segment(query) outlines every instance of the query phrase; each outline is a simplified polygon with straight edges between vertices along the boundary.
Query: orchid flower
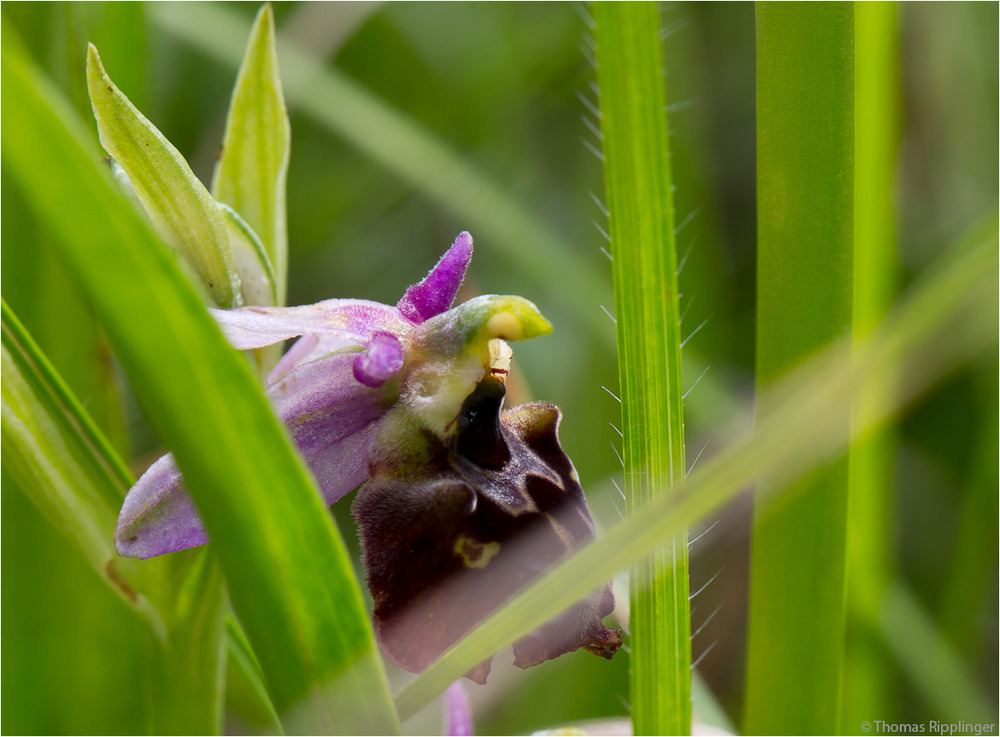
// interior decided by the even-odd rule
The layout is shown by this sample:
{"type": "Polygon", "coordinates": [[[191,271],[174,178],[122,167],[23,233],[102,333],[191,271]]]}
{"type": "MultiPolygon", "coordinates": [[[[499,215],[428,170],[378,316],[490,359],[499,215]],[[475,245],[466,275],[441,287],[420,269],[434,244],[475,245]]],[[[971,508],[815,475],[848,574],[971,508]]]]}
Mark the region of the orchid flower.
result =
{"type": "MultiPolygon", "coordinates": [[[[408,289],[395,306],[360,300],[335,299],[298,307],[247,307],[211,312],[234,347],[244,351],[299,337],[268,377],[267,394],[315,477],[326,504],[331,505],[362,484],[353,508],[359,526],[375,609],[375,631],[388,658],[411,671],[420,671],[483,617],[572,548],[594,537],[594,528],[577,475],[558,440],[559,409],[539,402],[501,412],[511,351],[506,342],[548,334],[552,327],[533,304],[517,296],[484,295],[450,308],[472,255],[472,237],[463,232],[424,280],[408,289]]],[[[127,494],[118,522],[114,541],[121,556],[147,558],[207,543],[209,539],[171,454],[156,461],[127,494]]],[[[516,664],[526,667],[581,647],[609,658],[620,646],[621,634],[600,624],[615,606],[608,586],[559,618],[514,644],[516,664]]],[[[485,683],[489,659],[467,675],[485,683]]]]}

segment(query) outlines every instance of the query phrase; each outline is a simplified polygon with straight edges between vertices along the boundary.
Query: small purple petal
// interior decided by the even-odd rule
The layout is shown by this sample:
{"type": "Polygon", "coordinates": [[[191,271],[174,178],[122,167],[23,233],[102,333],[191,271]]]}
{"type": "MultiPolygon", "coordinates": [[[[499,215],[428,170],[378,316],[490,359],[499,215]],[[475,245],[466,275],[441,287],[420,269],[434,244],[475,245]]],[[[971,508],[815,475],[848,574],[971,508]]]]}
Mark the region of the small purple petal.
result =
{"type": "Polygon", "coordinates": [[[359,485],[368,475],[368,454],[375,423],[396,399],[396,393],[390,390],[372,388],[354,379],[356,352],[342,352],[328,355],[298,366],[269,388],[268,392],[279,416],[288,428],[296,444],[316,478],[326,503],[332,504],[359,485]]]}
{"type": "MultiPolygon", "coordinates": [[[[293,307],[265,307],[257,306],[226,310],[211,309],[212,314],[223,330],[230,343],[239,350],[256,349],[301,335],[314,334],[332,336],[338,340],[340,348],[352,345],[365,345],[372,334],[384,331],[405,332],[413,326],[405,321],[395,307],[364,300],[348,300],[332,299],[309,305],[293,307]]],[[[335,346],[327,345],[328,350],[333,350],[335,346]]]]}
{"type": "Polygon", "coordinates": [[[365,350],[356,356],[353,365],[353,373],[358,382],[372,388],[377,388],[394,376],[403,367],[404,357],[402,345],[396,336],[390,333],[378,333],[372,337],[371,341],[365,350]]]}
{"type": "Polygon", "coordinates": [[[408,289],[396,306],[403,316],[416,323],[420,323],[449,309],[462,282],[472,254],[473,242],[471,235],[467,232],[461,232],[449,250],[439,261],[424,280],[408,289]]]}
{"type": "Polygon", "coordinates": [[[116,526],[115,541],[117,551],[122,556],[144,559],[197,546],[207,542],[208,538],[194,505],[183,484],[183,480],[171,454],[162,457],[149,467],[127,495],[116,526]]]}
{"type": "Polygon", "coordinates": [[[469,737],[473,734],[472,711],[467,691],[461,679],[453,682],[448,688],[445,693],[446,720],[444,734],[450,737],[469,737]]]}

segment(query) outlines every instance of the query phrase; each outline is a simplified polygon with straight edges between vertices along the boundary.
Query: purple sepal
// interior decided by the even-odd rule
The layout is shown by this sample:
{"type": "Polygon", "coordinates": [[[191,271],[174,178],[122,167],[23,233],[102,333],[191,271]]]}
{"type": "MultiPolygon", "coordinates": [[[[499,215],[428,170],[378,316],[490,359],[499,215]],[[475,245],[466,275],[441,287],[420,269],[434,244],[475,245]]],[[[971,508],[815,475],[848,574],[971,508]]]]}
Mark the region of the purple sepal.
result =
{"type": "Polygon", "coordinates": [[[420,323],[449,309],[462,282],[472,254],[473,242],[471,235],[467,232],[461,232],[449,250],[439,261],[424,280],[417,284],[408,288],[403,297],[397,304],[397,308],[404,317],[416,323],[420,323]]]}
{"type": "MultiPolygon", "coordinates": [[[[391,392],[381,391],[354,381],[355,352],[343,352],[326,356],[295,367],[269,388],[268,393],[280,418],[284,422],[314,475],[326,504],[331,505],[362,483],[368,476],[368,457],[375,424],[395,398],[391,392]]],[[[208,543],[208,536],[172,456],[168,454],[156,461],[129,492],[119,517],[115,537],[116,548],[123,557],[148,558],[208,543]]]]}
{"type": "Polygon", "coordinates": [[[290,307],[247,307],[229,310],[210,310],[231,344],[239,350],[257,349],[297,336],[313,334],[328,338],[324,346],[326,352],[353,345],[365,345],[374,333],[388,331],[398,332],[412,329],[412,324],[402,318],[398,309],[384,304],[363,300],[332,299],[309,305],[290,307]]]}
{"type": "Polygon", "coordinates": [[[118,553],[123,556],[144,559],[201,545],[209,540],[191,499],[183,485],[183,480],[171,453],[154,462],[128,493],[119,516],[115,533],[115,542],[118,553]]]}
{"type": "Polygon", "coordinates": [[[353,365],[353,374],[357,381],[371,388],[377,388],[394,376],[403,367],[404,357],[402,345],[396,336],[390,333],[377,333],[372,338],[365,350],[356,356],[353,365]]]}
{"type": "Polygon", "coordinates": [[[460,679],[453,682],[447,689],[445,693],[445,727],[444,734],[450,737],[469,737],[474,734],[473,730],[472,713],[469,697],[466,688],[460,679]]]}
{"type": "Polygon", "coordinates": [[[363,482],[368,477],[368,455],[375,424],[396,399],[395,392],[366,386],[354,379],[356,352],[342,352],[328,355],[298,366],[269,388],[268,393],[280,418],[285,424],[317,480],[326,504],[332,504],[363,482]]]}

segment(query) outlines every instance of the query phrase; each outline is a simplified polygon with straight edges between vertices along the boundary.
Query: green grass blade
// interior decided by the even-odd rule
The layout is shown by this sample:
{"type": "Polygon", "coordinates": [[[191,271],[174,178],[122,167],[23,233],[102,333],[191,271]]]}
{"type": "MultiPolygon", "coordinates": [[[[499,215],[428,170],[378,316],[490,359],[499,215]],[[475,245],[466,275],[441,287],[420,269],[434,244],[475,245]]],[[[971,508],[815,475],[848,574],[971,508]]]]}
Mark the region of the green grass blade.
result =
{"type": "MultiPolygon", "coordinates": [[[[830,341],[849,333],[852,325],[854,128],[854,5],[839,3],[816,6],[766,2],[757,4],[757,120],[758,236],[756,381],[759,393],[830,341]]],[[[848,466],[844,458],[804,482],[809,491],[778,507],[762,498],[756,503],[752,544],[745,728],[746,733],[837,733],[840,714],[846,613],[845,590],[848,466]]],[[[817,419],[844,429],[843,409],[817,419]]],[[[756,406],[759,422],[771,409],[763,397],[756,406]]],[[[768,493],[775,481],[765,475],[757,488],[768,493]]]]}
{"type": "Polygon", "coordinates": [[[808,492],[802,487],[786,487],[812,469],[843,454],[849,440],[870,433],[931,385],[974,355],[996,350],[997,334],[994,325],[980,316],[995,305],[997,286],[997,230],[995,221],[989,234],[978,237],[974,248],[930,270],[934,276],[912,292],[874,333],[857,346],[841,340],[774,387],[773,409],[751,432],[738,434],[718,454],[687,476],[672,495],[659,495],[638,514],[632,515],[540,577],[459,641],[397,695],[397,707],[404,720],[482,659],[534,629],[592,591],[610,576],[662,545],[662,541],[712,514],[766,471],[776,481],[774,501],[792,505],[808,492]],[[901,366],[906,368],[906,381],[896,393],[848,429],[848,418],[836,410],[850,404],[853,396],[897,373],[901,366]],[[841,417],[840,425],[815,422],[815,417],[841,417]]]}
{"type": "Polygon", "coordinates": [[[88,49],[87,72],[88,85],[102,145],[128,175],[136,195],[163,238],[181,253],[194,269],[219,307],[232,307],[240,305],[239,279],[234,268],[227,230],[219,207],[176,148],[146,119],[114,84],[103,67],[96,48],[92,45],[88,49]]]}
{"type": "Polygon", "coordinates": [[[227,640],[225,626],[226,598],[222,572],[213,550],[203,549],[189,552],[179,562],[183,564],[183,574],[170,589],[169,633],[166,641],[149,645],[154,660],[152,697],[154,726],[158,734],[221,734],[223,724],[223,702],[226,686],[224,675],[227,640]]]}
{"type": "MultiPolygon", "coordinates": [[[[630,2],[597,2],[593,7],[597,36],[602,142],[612,251],[622,410],[625,492],[630,514],[642,508],[657,494],[666,493],[685,476],[676,249],[659,12],[657,4],[630,2]]],[[[631,713],[636,734],[690,734],[691,725],[691,656],[686,535],[683,531],[632,570],[630,581],[631,713]]]]}
{"type": "Polygon", "coordinates": [[[856,64],[855,93],[855,157],[865,165],[857,167],[855,176],[854,329],[859,337],[868,334],[883,318],[896,294],[898,259],[896,252],[896,220],[893,196],[900,134],[899,87],[899,8],[892,1],[855,4],[855,42],[856,64]]]}
{"type": "Polygon", "coordinates": [[[112,535],[119,505],[131,481],[128,472],[16,317],[3,301],[2,306],[2,437],[3,466],[54,528],[75,545],[90,566],[161,640],[164,636],[164,624],[161,616],[147,598],[135,590],[135,580],[130,584],[123,575],[112,545],[112,535]]]}
{"type": "MultiPolygon", "coordinates": [[[[876,2],[855,4],[855,44],[856,52],[855,157],[864,164],[855,168],[855,217],[853,333],[857,338],[866,335],[881,321],[895,296],[898,266],[896,253],[894,188],[899,138],[899,50],[898,9],[895,3],[876,2]]],[[[890,718],[891,675],[878,629],[878,611],[885,588],[893,576],[892,524],[891,515],[897,443],[893,427],[888,427],[852,446],[850,458],[850,493],[848,539],[848,640],[845,666],[844,725],[852,730],[876,713],[890,718]]],[[[891,376],[885,386],[872,387],[872,397],[859,396],[852,410],[856,416],[867,411],[867,406],[894,390],[895,378],[891,376]]]]}
{"type": "Polygon", "coordinates": [[[263,675],[258,662],[243,632],[234,618],[230,616],[226,622],[228,643],[226,688],[227,708],[238,716],[263,733],[281,733],[280,719],[267,693],[263,675]]]}
{"type": "Polygon", "coordinates": [[[110,352],[93,314],[63,265],[54,256],[51,244],[52,236],[48,227],[34,216],[16,187],[7,185],[5,174],[2,193],[3,297],[74,394],[86,400],[87,412],[119,453],[127,454],[129,444],[123,415],[120,380],[110,359],[110,352]]]}
{"type": "Polygon", "coordinates": [[[234,208],[260,237],[270,262],[274,267],[278,304],[284,304],[288,268],[285,187],[290,151],[290,129],[278,71],[273,12],[269,3],[265,4],[258,13],[238,76],[229,111],[221,152],[212,181],[212,194],[217,200],[234,208]]]}
{"type": "Polygon", "coordinates": [[[160,434],[173,451],[214,542],[237,613],[257,654],[277,709],[300,731],[395,732],[398,727],[357,582],[340,538],[307,471],[268,404],[246,361],[230,348],[174,260],[139,216],[115,190],[87,149],[79,124],[39,74],[5,46],[3,52],[4,162],[34,208],[52,223],[60,238],[61,253],[70,264],[108,332],[113,347],[160,434]]]}
{"type": "Polygon", "coordinates": [[[943,631],[959,653],[974,662],[986,655],[977,641],[977,621],[982,619],[983,604],[993,596],[996,553],[998,546],[998,488],[997,449],[1000,445],[1000,429],[991,408],[1000,405],[996,380],[998,359],[994,356],[979,369],[976,379],[982,390],[983,402],[979,438],[973,451],[971,478],[964,488],[946,585],[939,601],[940,619],[943,631]]]}
{"type": "MultiPolygon", "coordinates": [[[[110,359],[110,350],[93,314],[62,262],[53,253],[51,230],[45,222],[36,218],[16,187],[5,185],[2,189],[3,297],[74,394],[85,402],[88,414],[120,454],[128,456],[129,440],[125,424],[121,382],[110,359]]],[[[123,7],[106,7],[110,27],[93,31],[106,42],[113,57],[125,50],[132,54],[129,72],[141,77],[145,71],[143,11],[139,6],[123,7]]],[[[80,75],[80,47],[69,43],[65,49],[47,59],[51,75],[64,80],[80,110],[91,116],[84,75],[80,75]]],[[[92,6],[25,7],[29,15],[72,23],[72,18],[92,10],[92,6]]],[[[8,6],[0,17],[4,42],[28,53],[18,28],[8,17],[8,6]]]]}

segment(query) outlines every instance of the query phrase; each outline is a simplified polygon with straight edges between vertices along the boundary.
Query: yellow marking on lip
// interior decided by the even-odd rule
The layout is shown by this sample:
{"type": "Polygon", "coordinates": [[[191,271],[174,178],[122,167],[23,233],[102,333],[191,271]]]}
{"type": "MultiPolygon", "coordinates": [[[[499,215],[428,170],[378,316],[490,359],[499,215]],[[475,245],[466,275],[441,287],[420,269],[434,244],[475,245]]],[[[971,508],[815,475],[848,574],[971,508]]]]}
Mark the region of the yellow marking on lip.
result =
{"type": "Polygon", "coordinates": [[[489,542],[484,544],[464,536],[459,536],[455,541],[454,552],[463,558],[467,568],[484,568],[500,550],[500,543],[495,541],[489,542]]]}

